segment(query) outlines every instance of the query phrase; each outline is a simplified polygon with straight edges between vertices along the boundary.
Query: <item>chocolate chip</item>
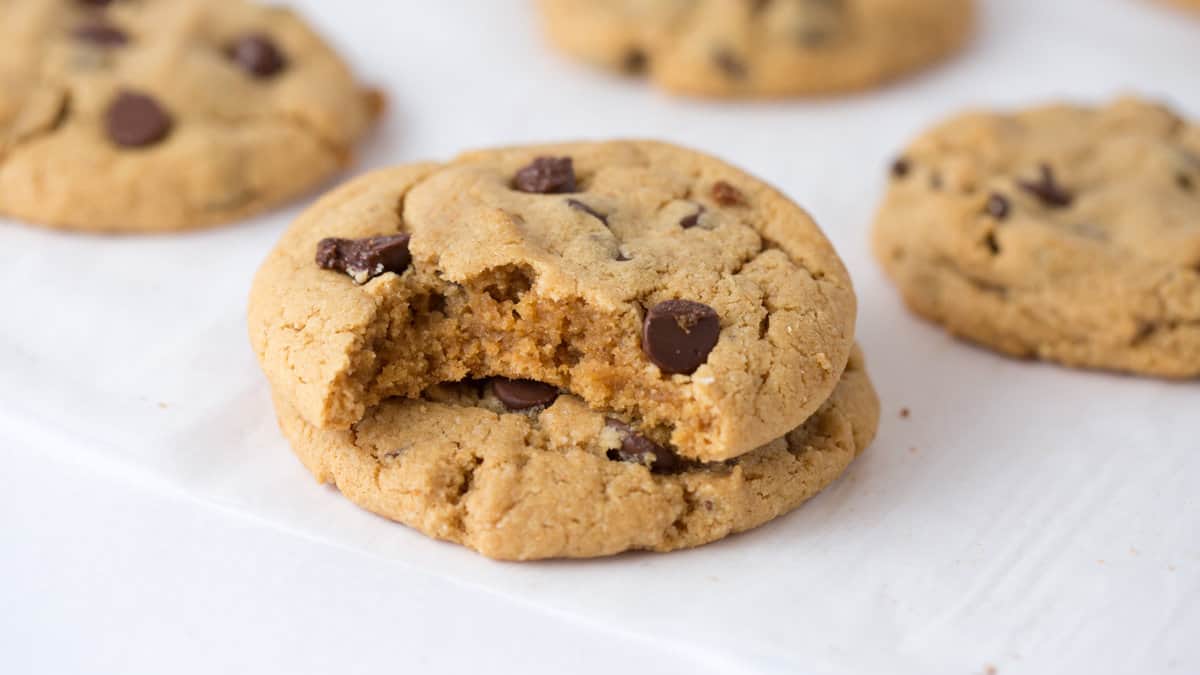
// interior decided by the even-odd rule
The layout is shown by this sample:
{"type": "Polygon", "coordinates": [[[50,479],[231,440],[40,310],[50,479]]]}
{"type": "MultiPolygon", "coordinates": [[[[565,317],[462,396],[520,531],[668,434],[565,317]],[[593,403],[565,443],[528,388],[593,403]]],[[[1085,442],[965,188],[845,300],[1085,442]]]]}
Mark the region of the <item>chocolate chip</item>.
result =
{"type": "Polygon", "coordinates": [[[611,460],[648,465],[653,473],[672,473],[684,468],[686,463],[673,451],[657,444],[637,432],[629,426],[617,420],[609,418],[605,422],[606,427],[616,430],[620,436],[622,443],[620,448],[609,450],[606,457],[611,460]]]}
{"type": "Polygon", "coordinates": [[[121,91],[106,111],[106,125],[109,137],[117,144],[124,147],[141,147],[154,144],[164,139],[169,133],[173,123],[169,113],[152,97],[132,91],[121,91]]]}
{"type": "Polygon", "coordinates": [[[1040,178],[1035,181],[1018,181],[1017,183],[1020,188],[1034,195],[1048,207],[1059,208],[1070,206],[1073,201],[1073,195],[1058,184],[1051,167],[1044,163],[1040,165],[1040,178]]]}
{"type": "Polygon", "coordinates": [[[689,300],[669,300],[657,304],[648,311],[643,326],[642,347],[648,358],[666,374],[691,374],[705,362],[718,340],[720,332],[720,319],[715,310],[707,305],[689,300]]]}
{"type": "Polygon", "coordinates": [[[989,231],[985,238],[985,244],[992,255],[998,255],[1001,249],[998,240],[994,231],[989,231]]]}
{"type": "Polygon", "coordinates": [[[514,179],[514,186],[517,190],[528,193],[543,194],[559,194],[576,192],[576,178],[573,166],[573,160],[569,157],[538,157],[517,172],[514,179]]]}
{"type": "Polygon", "coordinates": [[[726,49],[720,49],[713,53],[713,62],[728,78],[736,80],[741,80],[745,78],[747,74],[747,70],[745,64],[736,56],[730,51],[726,49]]]}
{"type": "Polygon", "coordinates": [[[895,178],[904,178],[911,172],[911,163],[906,157],[900,157],[895,160],[890,167],[891,175],[895,178]]]}
{"type": "Polygon", "coordinates": [[[492,382],[492,390],[496,397],[509,411],[518,411],[552,404],[559,395],[559,390],[554,386],[532,380],[524,379],[515,380],[503,378],[494,378],[492,382]]]}
{"type": "Polygon", "coordinates": [[[583,212],[601,221],[606,226],[608,225],[607,216],[598,212],[586,204],[576,199],[571,198],[567,200],[567,205],[572,208],[583,212]]]}
{"type": "Polygon", "coordinates": [[[809,26],[801,28],[797,33],[796,36],[797,41],[803,46],[807,48],[818,48],[830,42],[833,36],[833,32],[829,28],[817,26],[809,26]]]}
{"type": "Polygon", "coordinates": [[[744,196],[741,191],[725,181],[718,181],[712,186],[711,193],[712,198],[721,206],[734,206],[743,205],[745,202],[744,196]]]}
{"type": "Polygon", "coordinates": [[[112,0],[75,0],[80,4],[88,6],[97,7],[105,7],[111,4],[112,0]]]}
{"type": "Polygon", "coordinates": [[[624,72],[634,75],[644,73],[647,69],[649,62],[649,58],[645,51],[639,48],[633,48],[627,52],[622,62],[622,68],[624,72]]]}
{"type": "Polygon", "coordinates": [[[118,28],[102,21],[96,20],[78,26],[72,33],[73,37],[78,41],[102,47],[113,47],[128,44],[128,35],[118,28]]]}
{"type": "Polygon", "coordinates": [[[754,14],[759,14],[766,10],[771,3],[771,0],[751,0],[751,12],[754,14]]]}
{"type": "Polygon", "coordinates": [[[998,220],[1005,220],[1010,212],[1010,203],[1008,199],[999,193],[992,193],[988,198],[985,209],[987,214],[998,220]]]}
{"type": "Polygon", "coordinates": [[[357,283],[362,284],[389,271],[400,275],[411,265],[412,259],[409,247],[411,236],[407,234],[398,234],[356,239],[326,238],[319,242],[316,255],[316,262],[321,268],[343,272],[352,277],[357,283]]]}
{"type": "Polygon", "coordinates": [[[698,225],[700,217],[707,211],[703,205],[698,205],[698,210],[694,213],[686,216],[680,220],[680,226],[684,229],[689,229],[698,225]]]}
{"type": "Polygon", "coordinates": [[[258,78],[268,78],[281,72],[287,65],[286,59],[269,35],[259,33],[244,35],[236,40],[228,49],[228,56],[251,76],[258,78]]]}
{"type": "Polygon", "coordinates": [[[1186,191],[1192,191],[1194,187],[1194,181],[1189,175],[1182,173],[1178,173],[1176,176],[1176,183],[1179,188],[1186,191]]]}

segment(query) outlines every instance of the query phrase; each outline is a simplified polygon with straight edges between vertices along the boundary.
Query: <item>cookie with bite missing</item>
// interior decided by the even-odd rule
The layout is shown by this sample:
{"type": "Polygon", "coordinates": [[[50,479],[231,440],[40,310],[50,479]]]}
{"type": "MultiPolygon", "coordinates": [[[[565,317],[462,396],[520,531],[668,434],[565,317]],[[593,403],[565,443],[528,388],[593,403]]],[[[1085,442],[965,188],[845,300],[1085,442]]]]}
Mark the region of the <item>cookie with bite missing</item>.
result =
{"type": "Polygon", "coordinates": [[[760,525],[795,508],[834,481],[869,444],[878,426],[879,404],[857,349],[833,392],[812,417],[782,437],[729,461],[707,463],[688,461],[555,387],[501,379],[434,385],[412,399],[388,399],[369,409],[350,430],[322,430],[311,425],[286,401],[276,395],[278,420],[297,455],[318,480],[332,485],[358,506],[413,527],[429,536],[464,544],[492,558],[515,560],[612,555],[627,550],[667,551],[704,544],[760,525]]]}
{"type": "Polygon", "coordinates": [[[953,118],[918,138],[891,167],[891,186],[876,219],[874,238],[877,256],[913,310],[959,335],[1007,354],[1050,360],[1069,365],[1175,378],[1200,377],[1200,127],[1162,105],[1128,97],[1102,106],[1056,104],[1015,112],[972,112],[953,118]]]}
{"type": "Polygon", "coordinates": [[[359,85],[341,59],[293,11],[235,0],[172,0],[166,3],[125,0],[25,0],[0,3],[0,214],[51,227],[96,232],[168,232],[227,222],[259,212],[303,193],[346,166],[383,105],[380,95],[359,85]]]}
{"type": "Polygon", "coordinates": [[[562,51],[586,62],[633,74],[644,74],[661,87],[679,94],[718,97],[771,97],[842,92],[872,87],[929,66],[961,49],[971,35],[974,16],[973,0],[538,0],[549,40],[562,51]]]}
{"type": "Polygon", "coordinates": [[[713,157],[665,143],[634,141],[519,147],[468,153],[448,163],[411,165],[368,174],[330,193],[299,218],[263,264],[252,289],[249,317],[250,338],[277,396],[315,429],[348,430],[388,398],[416,398],[436,384],[497,377],[534,381],[574,395],[588,406],[689,460],[724,461],[771,442],[802,424],[832,393],[848,360],[854,336],[855,297],[844,266],[808,213],[765,183],[713,157]]]}

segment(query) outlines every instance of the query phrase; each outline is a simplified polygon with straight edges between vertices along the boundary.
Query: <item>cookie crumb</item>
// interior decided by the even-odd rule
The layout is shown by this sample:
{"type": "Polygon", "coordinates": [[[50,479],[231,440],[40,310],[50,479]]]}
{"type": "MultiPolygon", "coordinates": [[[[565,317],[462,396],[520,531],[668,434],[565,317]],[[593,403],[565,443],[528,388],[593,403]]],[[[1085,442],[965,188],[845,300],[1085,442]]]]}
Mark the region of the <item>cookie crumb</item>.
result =
{"type": "Polygon", "coordinates": [[[900,418],[905,419],[909,419],[911,415],[910,409],[906,407],[900,409],[899,414],[900,418]]]}

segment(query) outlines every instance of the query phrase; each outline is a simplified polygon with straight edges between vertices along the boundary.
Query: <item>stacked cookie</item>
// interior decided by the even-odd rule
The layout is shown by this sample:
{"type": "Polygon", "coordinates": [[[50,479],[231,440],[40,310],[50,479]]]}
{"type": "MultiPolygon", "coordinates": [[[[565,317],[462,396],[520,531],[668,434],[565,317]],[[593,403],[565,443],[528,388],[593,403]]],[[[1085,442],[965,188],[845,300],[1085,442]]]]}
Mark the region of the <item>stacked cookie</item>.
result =
{"type": "Polygon", "coordinates": [[[678,147],[652,142],[613,142],[505,149],[467,154],[447,164],[417,164],[369,174],[325,196],[288,231],[256,276],[250,304],[251,339],[271,384],[281,426],[306,467],[361,506],[435,536],[505,559],[597,556],[633,549],[668,550],[702,544],[764,523],[803,502],[839,475],[875,434],[879,405],[853,342],[855,299],[846,270],[806,212],[764,183],[718,160],[678,147]]]}

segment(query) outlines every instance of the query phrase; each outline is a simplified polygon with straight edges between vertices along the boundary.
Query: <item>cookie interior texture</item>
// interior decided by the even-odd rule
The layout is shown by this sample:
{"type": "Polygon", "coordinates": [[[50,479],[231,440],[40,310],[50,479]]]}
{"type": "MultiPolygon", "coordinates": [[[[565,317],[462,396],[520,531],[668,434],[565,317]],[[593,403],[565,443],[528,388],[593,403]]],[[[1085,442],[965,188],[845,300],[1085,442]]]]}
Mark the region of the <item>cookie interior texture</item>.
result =
{"type": "Polygon", "coordinates": [[[950,331],[1012,355],[1043,358],[1073,365],[1183,378],[1200,376],[1200,128],[1159,105],[1125,98],[1102,107],[1055,105],[1014,113],[971,113],[955,118],[917,139],[893,168],[892,186],[876,219],[876,254],[915,311],[945,325],[950,331]]]}
{"type": "Polygon", "coordinates": [[[389,399],[372,408],[350,431],[320,430],[307,423],[285,399],[275,396],[280,424],[298,456],[319,481],[335,485],[347,498],[370,511],[413,527],[430,536],[463,544],[493,558],[515,560],[608,555],[634,549],[666,551],[700,545],[762,524],[800,505],[835,479],[872,440],[878,423],[879,402],[856,351],[832,396],[801,427],[755,450],[730,461],[691,465],[669,474],[655,474],[642,464],[610,460],[610,452],[620,443],[606,427],[604,415],[590,410],[577,396],[561,395],[548,407],[513,413],[456,385],[433,387],[418,399],[389,399]]]}
{"type": "Polygon", "coordinates": [[[16,0],[0,4],[0,205],[0,213],[44,225],[87,231],[160,232],[198,227],[241,218],[301,194],[349,163],[355,143],[364,135],[382,107],[380,94],[360,88],[338,56],[298,17],[286,9],[254,5],[240,0],[173,0],[169,2],[87,2],[80,0],[16,0]]]}
{"type": "Polygon", "coordinates": [[[330,194],[302,217],[271,254],[256,278],[250,313],[251,338],[275,390],[290,401],[308,422],[320,428],[348,428],[384,398],[417,396],[436,383],[497,376],[538,381],[569,392],[688,458],[719,461],[751,450],[797,426],[820,406],[836,385],[852,345],[855,299],[842,263],[807,214],[770,187],[717,160],[670,145],[648,142],[612,142],[508,149],[468,154],[448,165],[416,165],[367,175],[330,194]],[[719,317],[719,339],[692,373],[667,373],[652,361],[643,345],[645,315],[661,303],[680,300],[703,304],[719,317]],[[411,262],[398,274],[381,268],[351,273],[319,268],[313,255],[328,237],[353,239],[407,233],[411,262]],[[532,194],[514,184],[540,158],[571,159],[573,193],[532,194]]]}
{"type": "Polygon", "coordinates": [[[638,0],[539,0],[547,34],[560,49],[585,61],[634,74],[644,73],[669,91],[704,96],[779,96],[839,92],[869,87],[920,68],[945,57],[961,48],[973,31],[974,9],[972,0],[638,0]]]}

